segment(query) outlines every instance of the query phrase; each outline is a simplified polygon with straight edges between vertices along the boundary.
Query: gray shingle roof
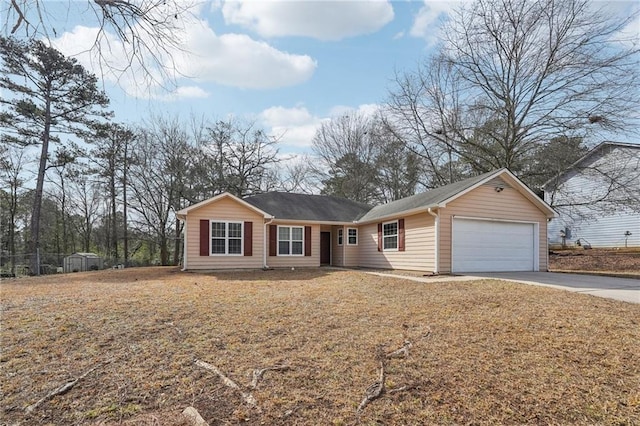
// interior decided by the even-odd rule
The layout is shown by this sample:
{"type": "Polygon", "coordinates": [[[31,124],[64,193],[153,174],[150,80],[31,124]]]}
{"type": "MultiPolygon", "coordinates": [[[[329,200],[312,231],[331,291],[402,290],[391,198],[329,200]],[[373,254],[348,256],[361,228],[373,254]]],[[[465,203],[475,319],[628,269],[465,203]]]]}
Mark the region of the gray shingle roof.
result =
{"type": "Polygon", "coordinates": [[[304,220],[330,222],[353,222],[370,210],[371,206],[346,199],[332,196],[274,192],[245,197],[244,201],[273,216],[277,219],[304,220]]]}
{"type": "Polygon", "coordinates": [[[498,173],[500,171],[494,171],[460,181],[422,193],[374,207],[358,220],[360,222],[365,222],[387,217],[407,211],[419,208],[424,208],[435,207],[440,203],[454,196],[480,182],[490,176],[498,173]]]}

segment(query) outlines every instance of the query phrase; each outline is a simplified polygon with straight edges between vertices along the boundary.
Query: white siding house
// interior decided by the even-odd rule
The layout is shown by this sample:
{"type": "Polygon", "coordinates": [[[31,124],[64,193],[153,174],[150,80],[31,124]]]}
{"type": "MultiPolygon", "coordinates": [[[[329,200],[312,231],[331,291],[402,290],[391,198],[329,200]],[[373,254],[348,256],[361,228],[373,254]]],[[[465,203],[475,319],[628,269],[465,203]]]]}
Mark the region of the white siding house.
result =
{"type": "Polygon", "coordinates": [[[546,183],[544,198],[559,214],[548,226],[549,246],[558,246],[564,243],[569,247],[578,244],[588,244],[594,247],[640,247],[640,144],[609,142],[602,142],[570,167],[567,171],[546,183]]]}

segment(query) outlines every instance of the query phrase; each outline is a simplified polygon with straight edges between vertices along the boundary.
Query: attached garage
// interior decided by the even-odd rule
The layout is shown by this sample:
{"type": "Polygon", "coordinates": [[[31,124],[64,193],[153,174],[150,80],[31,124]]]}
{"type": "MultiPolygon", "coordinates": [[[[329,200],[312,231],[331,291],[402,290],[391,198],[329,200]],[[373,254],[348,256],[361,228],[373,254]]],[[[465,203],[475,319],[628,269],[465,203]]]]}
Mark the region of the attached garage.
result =
{"type": "Polygon", "coordinates": [[[452,272],[485,272],[518,271],[538,271],[538,223],[533,223],[475,218],[464,218],[454,217],[452,224],[452,272]]]}

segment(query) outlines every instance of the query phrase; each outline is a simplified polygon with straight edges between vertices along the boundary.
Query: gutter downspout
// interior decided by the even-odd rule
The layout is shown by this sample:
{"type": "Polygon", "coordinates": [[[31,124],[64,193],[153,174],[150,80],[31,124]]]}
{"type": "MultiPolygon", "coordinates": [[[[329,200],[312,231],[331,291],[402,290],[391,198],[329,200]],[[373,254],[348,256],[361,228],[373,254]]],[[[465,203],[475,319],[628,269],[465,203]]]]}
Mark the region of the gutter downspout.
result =
{"type": "Polygon", "coordinates": [[[267,226],[272,223],[275,218],[271,217],[268,221],[264,222],[263,241],[263,268],[265,269],[269,269],[268,265],[267,264],[267,249],[268,251],[267,244],[268,246],[267,237],[267,226]]]}
{"type": "Polygon", "coordinates": [[[437,276],[439,273],[440,247],[440,221],[439,210],[437,213],[433,213],[432,208],[428,208],[427,212],[434,217],[435,227],[435,265],[433,273],[437,276]]]}

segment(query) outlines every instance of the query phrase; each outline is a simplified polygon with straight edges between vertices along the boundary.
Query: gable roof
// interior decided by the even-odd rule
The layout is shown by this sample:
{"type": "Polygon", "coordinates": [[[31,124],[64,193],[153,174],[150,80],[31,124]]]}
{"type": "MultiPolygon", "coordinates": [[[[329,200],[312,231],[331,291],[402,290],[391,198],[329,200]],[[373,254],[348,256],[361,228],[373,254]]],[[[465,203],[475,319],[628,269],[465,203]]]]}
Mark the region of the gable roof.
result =
{"type": "Polygon", "coordinates": [[[227,192],[224,192],[206,200],[200,202],[187,207],[176,212],[176,216],[181,220],[185,219],[188,212],[218,201],[225,198],[229,198],[244,206],[252,210],[266,218],[270,218],[272,216],[270,214],[262,210],[227,192]]]}
{"type": "Polygon", "coordinates": [[[545,190],[551,185],[556,185],[568,178],[568,175],[585,163],[591,161],[594,157],[603,156],[609,151],[606,149],[617,148],[615,147],[624,148],[636,149],[640,150],[640,144],[609,141],[603,141],[590,150],[572,164],[564,171],[545,182],[542,186],[545,190]]]}
{"type": "Polygon", "coordinates": [[[418,194],[375,207],[357,221],[360,223],[375,221],[396,216],[403,214],[426,210],[430,208],[440,208],[444,207],[450,202],[483,184],[499,176],[503,178],[511,184],[521,193],[545,213],[548,217],[552,217],[556,215],[552,208],[537,196],[523,183],[507,169],[503,168],[495,171],[490,172],[430,190],[426,192],[418,194]]]}
{"type": "Polygon", "coordinates": [[[281,219],[328,222],[354,222],[370,210],[371,206],[346,199],[332,196],[302,194],[278,192],[270,192],[257,195],[245,197],[244,201],[263,211],[267,212],[277,219],[281,219]]]}

